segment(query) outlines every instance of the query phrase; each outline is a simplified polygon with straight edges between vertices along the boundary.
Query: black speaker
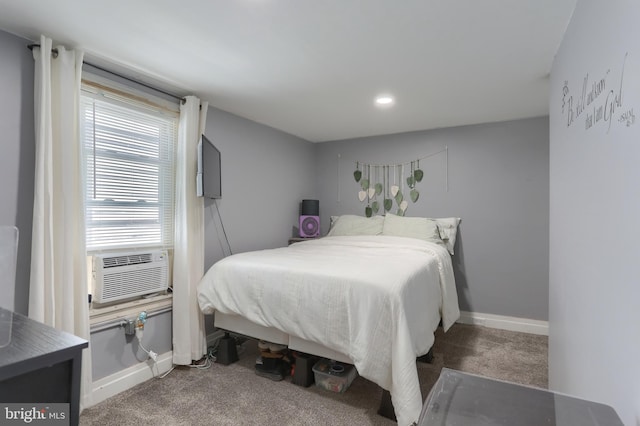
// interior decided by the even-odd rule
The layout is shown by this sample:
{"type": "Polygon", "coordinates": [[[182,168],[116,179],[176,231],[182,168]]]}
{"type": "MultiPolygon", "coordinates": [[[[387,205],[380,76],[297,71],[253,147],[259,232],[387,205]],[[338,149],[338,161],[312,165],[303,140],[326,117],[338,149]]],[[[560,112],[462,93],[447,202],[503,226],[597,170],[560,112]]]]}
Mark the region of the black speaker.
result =
{"type": "Polygon", "coordinates": [[[319,216],[319,200],[314,200],[307,199],[303,200],[302,199],[300,215],[305,216],[319,216]]]}

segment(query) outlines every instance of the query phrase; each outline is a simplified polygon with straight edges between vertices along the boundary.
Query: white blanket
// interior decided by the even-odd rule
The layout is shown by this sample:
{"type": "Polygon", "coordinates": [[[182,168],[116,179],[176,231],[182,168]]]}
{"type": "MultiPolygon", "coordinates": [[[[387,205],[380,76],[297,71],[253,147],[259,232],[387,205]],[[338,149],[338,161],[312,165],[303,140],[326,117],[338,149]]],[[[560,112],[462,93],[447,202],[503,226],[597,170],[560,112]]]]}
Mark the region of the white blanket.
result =
{"type": "Polygon", "coordinates": [[[354,237],[330,237],[298,243],[282,248],[237,254],[223,259],[211,267],[198,286],[198,301],[203,313],[210,314],[215,311],[240,315],[259,325],[276,328],[284,332],[322,345],[347,355],[354,363],[360,375],[389,390],[399,425],[408,425],[418,420],[422,405],[415,358],[427,353],[434,341],[434,332],[441,318],[445,332],[459,317],[458,302],[450,255],[443,246],[417,239],[385,236],[358,236],[354,237]]]}

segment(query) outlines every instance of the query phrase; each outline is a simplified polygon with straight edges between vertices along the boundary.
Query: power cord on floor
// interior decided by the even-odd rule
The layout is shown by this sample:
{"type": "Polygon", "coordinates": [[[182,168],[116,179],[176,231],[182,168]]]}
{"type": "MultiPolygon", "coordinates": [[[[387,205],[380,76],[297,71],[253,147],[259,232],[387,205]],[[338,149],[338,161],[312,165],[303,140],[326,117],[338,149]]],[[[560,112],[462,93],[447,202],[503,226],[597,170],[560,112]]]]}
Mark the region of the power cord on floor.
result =
{"type": "Polygon", "coordinates": [[[163,379],[169,375],[175,368],[175,365],[173,365],[169,370],[162,375],[161,376],[157,376],[158,379],[163,379]]]}
{"type": "MultiPolygon", "coordinates": [[[[198,361],[193,362],[191,365],[187,365],[188,368],[206,369],[210,368],[216,359],[214,355],[215,351],[217,348],[217,340],[214,346],[209,347],[207,353],[204,358],[199,361],[203,363],[198,363],[198,361]]],[[[174,364],[169,370],[162,375],[157,377],[160,379],[163,379],[169,375],[176,367],[174,364]]]]}
{"type": "Polygon", "coordinates": [[[204,357],[200,360],[195,362],[187,367],[193,368],[202,369],[209,369],[216,360],[216,356],[219,344],[219,339],[217,339],[212,345],[207,348],[207,352],[204,357]]]}
{"type": "MultiPolygon", "coordinates": [[[[219,347],[220,341],[220,337],[212,343],[212,345],[208,346],[206,355],[202,359],[198,361],[194,361],[191,365],[187,365],[186,367],[200,369],[204,370],[210,368],[217,359],[217,352],[219,347]]],[[[238,355],[242,354],[245,350],[244,344],[248,339],[243,337],[234,335],[233,337],[236,343],[238,355]]],[[[176,367],[174,364],[167,372],[160,376],[156,377],[160,379],[163,379],[169,375],[176,367]]]]}
{"type": "MultiPolygon", "coordinates": [[[[196,368],[205,369],[210,368],[213,363],[217,360],[217,355],[220,343],[221,338],[217,338],[207,349],[207,353],[200,362],[189,366],[189,367],[196,368]]],[[[237,354],[240,355],[245,351],[244,343],[249,339],[236,335],[232,335],[236,345],[237,354]]]]}

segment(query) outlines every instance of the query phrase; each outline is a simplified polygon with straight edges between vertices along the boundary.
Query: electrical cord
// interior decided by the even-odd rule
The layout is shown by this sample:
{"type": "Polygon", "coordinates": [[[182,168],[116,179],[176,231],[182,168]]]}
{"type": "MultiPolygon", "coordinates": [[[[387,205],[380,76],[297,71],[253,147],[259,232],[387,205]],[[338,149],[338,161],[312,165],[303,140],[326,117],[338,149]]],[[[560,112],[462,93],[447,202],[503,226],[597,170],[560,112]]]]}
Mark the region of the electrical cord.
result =
{"type": "MultiPolygon", "coordinates": [[[[199,361],[196,361],[186,367],[204,370],[211,368],[217,359],[216,355],[219,347],[220,339],[216,339],[211,346],[207,347],[207,352],[203,358],[199,361]]],[[[244,344],[247,340],[234,335],[234,339],[236,342],[238,354],[242,354],[245,350],[244,344]]],[[[160,376],[155,377],[159,379],[163,379],[169,375],[176,367],[174,364],[167,372],[160,376]]],[[[140,346],[146,353],[146,349],[140,345],[140,346]]]]}
{"type": "Polygon", "coordinates": [[[175,369],[175,365],[174,365],[166,372],[161,376],[156,377],[159,379],[164,379],[166,377],[175,369]]]}
{"type": "Polygon", "coordinates": [[[150,350],[148,350],[143,346],[142,342],[143,332],[141,328],[137,328],[135,334],[139,344],[139,347],[156,363],[158,354],[150,350]]]}
{"type": "MultiPolygon", "coordinates": [[[[222,230],[225,242],[229,251],[229,255],[233,254],[227,234],[224,225],[216,199],[213,199],[213,206],[215,207],[222,230]]],[[[218,240],[220,244],[224,257],[227,256],[225,252],[221,242],[219,232],[218,235],[218,240]]],[[[214,220],[213,210],[211,210],[212,223],[214,220]]],[[[215,227],[217,232],[217,227],[214,222],[215,227]]]]}
{"type": "MultiPolygon", "coordinates": [[[[216,360],[215,354],[217,351],[218,344],[220,343],[216,340],[213,345],[208,348],[205,358],[204,364],[193,364],[186,366],[190,368],[203,369],[207,369],[211,367],[216,360]]],[[[156,377],[159,379],[163,379],[169,375],[176,367],[174,364],[169,370],[162,375],[156,377]]]]}
{"type": "Polygon", "coordinates": [[[219,342],[217,339],[212,346],[208,347],[207,352],[203,359],[192,364],[187,366],[191,368],[204,369],[209,369],[217,359],[215,355],[217,352],[219,342]],[[201,361],[203,363],[197,363],[201,361]]]}
{"type": "Polygon", "coordinates": [[[145,349],[141,342],[139,342],[139,347],[145,352],[146,352],[153,361],[156,362],[157,358],[157,354],[155,352],[145,349]]]}
{"type": "Polygon", "coordinates": [[[157,360],[158,354],[151,350],[147,350],[143,345],[142,342],[143,332],[142,328],[138,327],[140,328],[136,328],[135,335],[138,341],[139,346],[148,356],[153,362],[154,367],[155,365],[156,372],[152,374],[156,377],[159,372],[159,368],[157,364],[157,360]]]}
{"type": "MultiPolygon", "coordinates": [[[[217,359],[217,353],[219,346],[220,342],[220,338],[214,341],[212,345],[207,348],[207,352],[203,359],[199,361],[200,363],[197,362],[190,365],[187,367],[201,369],[206,369],[210,368],[217,359]]],[[[244,352],[245,348],[243,344],[245,343],[247,339],[243,339],[237,336],[233,336],[235,341],[238,355],[242,354],[244,352]]]]}

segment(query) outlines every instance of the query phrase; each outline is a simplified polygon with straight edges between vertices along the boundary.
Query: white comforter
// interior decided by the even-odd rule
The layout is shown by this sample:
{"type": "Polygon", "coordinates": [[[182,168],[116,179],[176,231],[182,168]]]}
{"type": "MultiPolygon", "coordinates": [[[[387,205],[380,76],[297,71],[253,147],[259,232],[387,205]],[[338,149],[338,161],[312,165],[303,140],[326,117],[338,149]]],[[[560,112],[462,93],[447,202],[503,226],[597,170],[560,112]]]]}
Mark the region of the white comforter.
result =
{"type": "Polygon", "coordinates": [[[198,286],[198,301],[203,313],[208,314],[218,311],[228,314],[238,314],[260,325],[276,328],[286,333],[315,342],[347,355],[354,363],[360,375],[389,390],[399,425],[408,425],[418,420],[422,404],[415,357],[425,354],[434,343],[434,332],[441,318],[445,332],[459,317],[458,302],[450,255],[444,247],[418,239],[382,236],[358,236],[354,237],[330,237],[298,243],[282,248],[237,254],[223,259],[211,267],[198,286]]]}

